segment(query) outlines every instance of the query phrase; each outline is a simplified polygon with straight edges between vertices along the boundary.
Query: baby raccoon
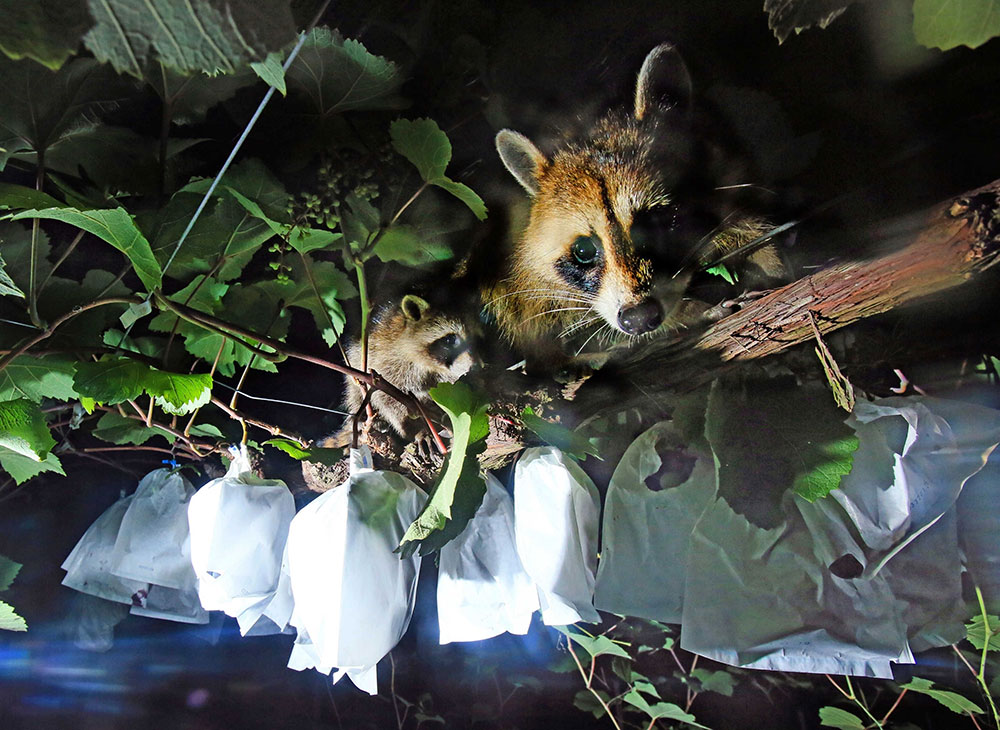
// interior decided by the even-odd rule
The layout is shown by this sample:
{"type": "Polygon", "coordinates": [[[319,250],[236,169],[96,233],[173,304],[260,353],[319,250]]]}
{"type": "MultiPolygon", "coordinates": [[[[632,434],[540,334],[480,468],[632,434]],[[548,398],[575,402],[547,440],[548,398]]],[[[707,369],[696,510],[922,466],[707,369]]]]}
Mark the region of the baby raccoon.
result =
{"type": "MultiPolygon", "coordinates": [[[[567,143],[548,158],[527,137],[505,128],[495,137],[502,162],[532,198],[528,225],[506,259],[506,269],[482,287],[483,305],[496,319],[503,334],[527,356],[563,359],[561,340],[582,334],[634,337],[661,329],[676,330],[696,321],[709,305],[691,301],[688,291],[692,276],[710,260],[755,240],[770,228],[761,218],[740,212],[732,199],[735,190],[732,160],[722,159],[721,148],[695,130],[687,104],[691,79],[673,46],[663,44],[649,52],[638,75],[633,108],[626,113],[612,112],[600,120],[582,140],[567,143]]],[[[783,268],[773,248],[764,247],[746,258],[769,276],[779,275],[783,268]]]]}
{"type": "MultiPolygon", "coordinates": [[[[465,325],[461,319],[434,307],[421,297],[408,293],[401,301],[383,307],[373,316],[368,345],[368,367],[401,390],[409,393],[423,403],[432,403],[427,391],[441,382],[454,382],[473,368],[474,358],[470,350],[470,338],[465,325]]],[[[407,422],[408,412],[405,405],[383,392],[375,391],[370,400],[373,411],[405,439],[423,436],[422,428],[413,421],[407,422]]],[[[352,378],[347,378],[344,410],[353,415],[360,409],[364,398],[363,388],[352,378]]],[[[321,442],[322,446],[341,447],[351,444],[353,432],[353,419],[349,418],[340,432],[321,442]]],[[[348,364],[357,369],[362,366],[362,347],[360,342],[354,342],[347,349],[348,364]]]]}

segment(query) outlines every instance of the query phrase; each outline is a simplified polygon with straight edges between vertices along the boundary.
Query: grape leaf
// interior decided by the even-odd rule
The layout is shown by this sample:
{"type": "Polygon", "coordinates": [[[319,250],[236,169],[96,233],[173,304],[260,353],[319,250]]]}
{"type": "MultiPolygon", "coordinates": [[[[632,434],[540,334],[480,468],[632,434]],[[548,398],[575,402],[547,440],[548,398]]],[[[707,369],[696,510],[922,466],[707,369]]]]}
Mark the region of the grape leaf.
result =
{"type": "Polygon", "coordinates": [[[16,62],[0,56],[0,86],[4,91],[3,103],[0,107],[0,172],[4,169],[9,157],[16,155],[33,163],[36,153],[46,151],[62,139],[79,132],[83,121],[90,118],[101,109],[123,101],[136,93],[135,89],[92,59],[72,59],[55,73],[29,60],[16,62]]]}
{"type": "Polygon", "coordinates": [[[629,653],[622,646],[604,635],[590,636],[574,631],[569,626],[558,626],[553,627],[587,652],[592,659],[602,655],[610,655],[630,659],[629,653]]]}
{"type": "Polygon", "coordinates": [[[35,0],[28,2],[21,0],[0,0],[0,16],[5,20],[0,26],[0,50],[13,59],[30,58],[52,70],[56,70],[77,51],[81,36],[93,25],[84,0],[35,0]]]}
{"type": "MultiPolygon", "coordinates": [[[[579,690],[574,697],[573,704],[577,709],[591,714],[596,718],[602,717],[605,713],[604,706],[591,690],[579,690]]],[[[600,690],[595,690],[604,702],[608,703],[611,699],[607,692],[600,690]]]]}
{"type": "Polygon", "coordinates": [[[209,109],[226,101],[232,97],[241,89],[253,84],[255,80],[253,74],[244,72],[211,76],[201,71],[186,75],[157,64],[146,76],[145,80],[160,97],[164,105],[164,112],[172,123],[179,125],[191,125],[203,121],[209,109]]]}
{"type": "Polygon", "coordinates": [[[0,601],[0,630],[19,631],[27,631],[27,625],[24,619],[15,612],[12,606],[4,602],[0,601]]]}
{"type": "Polygon", "coordinates": [[[753,379],[734,387],[717,381],[711,392],[706,415],[706,435],[716,459],[720,493],[733,509],[761,528],[774,527],[784,519],[779,503],[788,488],[810,501],[820,498],[838,486],[843,475],[850,472],[858,440],[822,386],[800,386],[787,379],[764,380],[753,379]]]}
{"type": "Polygon", "coordinates": [[[0,183],[0,209],[16,209],[61,207],[62,203],[46,193],[24,186],[7,183],[0,183]]]}
{"type": "Polygon", "coordinates": [[[773,32],[779,43],[783,43],[793,31],[797,33],[814,25],[824,29],[843,13],[855,0],[765,0],[764,12],[768,14],[768,26],[773,32]]]}
{"type": "Polygon", "coordinates": [[[975,48],[1000,34],[1000,0],[914,0],[913,8],[914,24],[914,34],[918,43],[928,47],[948,50],[961,45],[975,48]]]}
{"type": "Polygon", "coordinates": [[[22,567],[23,565],[0,554],[0,592],[8,590],[22,567]]]}
{"type": "Polygon", "coordinates": [[[13,216],[12,220],[27,218],[39,218],[63,221],[93,234],[120,250],[129,258],[137,274],[149,291],[160,287],[162,276],[160,266],[154,256],[149,243],[136,226],[128,212],[123,209],[81,211],[71,208],[50,208],[39,210],[27,210],[13,216]]]}
{"type": "Polygon", "coordinates": [[[444,174],[452,156],[452,148],[447,136],[433,120],[424,118],[415,120],[398,119],[390,127],[390,134],[394,149],[415,165],[424,181],[446,190],[457,197],[469,207],[479,220],[485,220],[487,213],[485,205],[480,197],[464,184],[453,181],[444,174]]]}
{"type": "Polygon", "coordinates": [[[162,436],[172,443],[176,437],[155,427],[149,428],[141,421],[125,417],[115,412],[107,412],[100,417],[92,433],[96,438],[115,444],[122,445],[127,444],[142,445],[155,436],[162,436]]]}
{"type": "Polygon", "coordinates": [[[841,730],[864,730],[865,726],[864,722],[858,717],[850,712],[836,707],[826,706],[819,709],[820,724],[824,726],[838,728],[841,730]]]}
{"type": "Polygon", "coordinates": [[[538,417],[529,405],[521,414],[521,419],[525,426],[539,437],[542,441],[558,448],[569,456],[579,461],[583,461],[589,456],[594,456],[600,459],[597,447],[592,440],[560,424],[554,423],[538,417]]]}
{"type": "Polygon", "coordinates": [[[42,413],[38,405],[29,400],[21,398],[19,399],[0,402],[0,445],[12,451],[37,461],[43,461],[56,443],[52,437],[42,413]]]}
{"type": "Polygon", "coordinates": [[[54,453],[48,453],[44,460],[40,461],[0,446],[0,466],[14,478],[16,484],[21,484],[25,481],[43,472],[54,472],[65,476],[60,460],[54,453]]]}
{"type": "Polygon", "coordinates": [[[287,94],[285,78],[285,73],[283,67],[282,54],[274,52],[268,54],[264,61],[251,63],[250,65],[254,72],[268,85],[273,87],[284,96],[287,94]]]}
{"type": "Polygon", "coordinates": [[[374,248],[375,255],[383,262],[397,261],[409,266],[420,266],[450,259],[454,254],[447,245],[429,241],[415,229],[409,226],[401,225],[395,225],[384,230],[374,248]]]}
{"type": "Polygon", "coordinates": [[[442,383],[430,390],[431,397],[448,415],[453,436],[451,448],[425,507],[407,530],[400,542],[399,550],[406,556],[418,548],[422,556],[438,549],[460,533],[481,503],[486,490],[485,480],[481,476],[477,457],[485,448],[485,440],[490,430],[486,410],[488,404],[463,383],[442,383]]]}
{"type": "Polygon", "coordinates": [[[0,296],[15,296],[23,298],[25,297],[24,293],[17,286],[11,277],[7,273],[5,269],[6,265],[2,256],[0,256],[0,296]]]}
{"type": "Polygon", "coordinates": [[[295,93],[307,97],[315,114],[325,117],[352,110],[398,109],[405,104],[397,93],[403,81],[396,64],[368,52],[360,41],[344,40],[337,31],[321,27],[312,30],[297,56],[285,73],[288,88],[295,93]]]}
{"type": "MultiPolygon", "coordinates": [[[[982,615],[975,615],[970,622],[966,624],[967,639],[977,650],[982,651],[984,647],[984,637],[987,635],[986,626],[982,615]]],[[[988,642],[989,646],[988,651],[1000,651],[1000,617],[993,615],[988,615],[989,637],[988,642]]]]}
{"type": "Polygon", "coordinates": [[[176,415],[184,415],[207,403],[211,393],[212,380],[209,374],[180,374],[159,370],[139,361],[122,358],[106,358],[96,362],[81,362],[77,364],[74,385],[78,393],[101,403],[115,404],[136,398],[143,393],[150,395],[165,412],[176,415]]]}
{"type": "Polygon", "coordinates": [[[71,400],[78,397],[73,385],[74,365],[76,360],[58,355],[46,355],[37,357],[28,355],[20,355],[9,363],[5,369],[0,372],[0,402],[22,398],[38,403],[44,398],[51,398],[59,400],[71,400]]]}
{"type": "Polygon", "coordinates": [[[732,697],[735,687],[735,682],[733,676],[728,672],[723,670],[717,671],[713,671],[701,668],[695,668],[690,674],[698,680],[705,691],[710,691],[718,693],[728,697],[732,697]]]}
{"type": "Polygon", "coordinates": [[[144,69],[151,60],[159,60],[163,65],[182,72],[231,73],[292,41],[296,34],[289,0],[189,0],[179,3],[168,0],[150,0],[139,6],[129,0],[102,0],[89,3],[96,24],[83,38],[85,44],[98,60],[110,63],[119,72],[142,78],[144,69]]]}
{"type": "Polygon", "coordinates": [[[908,684],[900,685],[901,689],[905,689],[930,696],[950,710],[958,714],[964,715],[968,713],[982,714],[983,710],[977,705],[961,695],[951,691],[933,689],[933,682],[922,678],[914,677],[908,684]]]}
{"type": "Polygon", "coordinates": [[[652,720],[663,719],[677,720],[693,727],[702,728],[706,727],[697,723],[695,716],[685,712],[681,707],[673,703],[659,702],[652,705],[635,689],[631,689],[623,697],[624,701],[647,714],[652,720]]]}

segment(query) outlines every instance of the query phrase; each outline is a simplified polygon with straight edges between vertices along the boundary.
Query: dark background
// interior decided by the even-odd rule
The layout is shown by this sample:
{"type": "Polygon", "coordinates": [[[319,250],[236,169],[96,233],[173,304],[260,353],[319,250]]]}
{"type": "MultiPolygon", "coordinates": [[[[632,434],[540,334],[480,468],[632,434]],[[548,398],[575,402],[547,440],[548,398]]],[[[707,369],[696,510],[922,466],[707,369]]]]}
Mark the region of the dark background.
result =
{"type": "MultiPolygon", "coordinates": [[[[1000,176],[1000,146],[997,142],[1000,42],[944,53],[919,47],[912,38],[910,3],[897,0],[856,5],[826,30],[811,29],[778,46],[758,2],[728,1],[621,3],[613,2],[349,2],[336,3],[323,22],[408,68],[406,117],[431,116],[448,132],[455,150],[450,173],[486,197],[496,226],[523,195],[492,151],[496,130],[511,125],[549,151],[564,130],[588,124],[608,102],[627,101],[640,63],[650,48],[666,39],[677,43],[692,72],[696,93],[724,103],[764,170],[754,182],[773,187],[788,215],[811,214],[787,255],[799,269],[872,252],[882,245],[863,234],[866,224],[916,210],[1000,176]]],[[[371,699],[344,683],[333,688],[315,672],[295,673],[285,668],[291,637],[240,639],[233,620],[208,627],[189,627],[130,616],[118,627],[114,647],[104,653],[84,652],[72,642],[85,610],[73,592],[60,586],[60,564],[88,525],[137,479],[102,464],[73,462],[67,478],[46,475],[1,498],[0,553],[25,564],[13,588],[2,597],[27,618],[29,633],[0,637],[0,728],[90,728],[395,727],[389,660],[380,665],[381,698],[371,699]]],[[[395,653],[397,694],[412,703],[428,692],[427,714],[444,716],[448,727],[574,728],[611,726],[571,706],[581,685],[578,676],[545,669],[568,659],[552,631],[536,625],[528,636],[438,649],[432,560],[426,560],[412,629],[395,653]],[[518,688],[498,718],[499,697],[508,696],[521,675],[540,678],[544,689],[518,688]]],[[[960,363],[996,348],[996,283],[989,274],[983,282],[852,329],[868,346],[851,349],[847,373],[879,395],[891,382],[891,368],[900,367],[929,390],[943,392],[960,363]]],[[[817,708],[832,701],[832,691],[821,678],[768,676],[746,678],[735,698],[706,694],[692,707],[701,722],[714,728],[816,728],[817,708]]],[[[329,389],[328,405],[339,401],[339,386],[289,364],[276,384],[259,380],[275,397],[301,397],[304,389],[329,389]]],[[[947,728],[964,721],[915,696],[899,712],[923,728],[947,728]]],[[[260,411],[313,437],[330,430],[336,422],[274,409],[260,411]]],[[[205,123],[216,134],[242,126],[241,109],[257,102],[259,87],[205,123]]],[[[922,675],[961,685],[954,662],[943,655],[922,658],[922,675]]],[[[276,163],[286,153],[270,144],[266,117],[245,152],[276,163]]],[[[157,464],[124,455],[120,464],[141,473],[157,464]]],[[[469,244],[493,234],[477,229],[467,236],[469,244]]],[[[219,161],[206,158],[204,174],[212,174],[219,161]]]]}

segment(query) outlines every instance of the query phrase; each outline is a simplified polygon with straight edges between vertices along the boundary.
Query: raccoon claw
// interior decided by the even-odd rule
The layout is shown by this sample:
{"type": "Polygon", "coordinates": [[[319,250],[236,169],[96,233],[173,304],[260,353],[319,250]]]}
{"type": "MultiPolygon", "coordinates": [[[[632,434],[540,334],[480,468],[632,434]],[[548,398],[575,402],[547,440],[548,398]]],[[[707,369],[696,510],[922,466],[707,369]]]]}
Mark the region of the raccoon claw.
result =
{"type": "Polygon", "coordinates": [[[432,437],[428,430],[423,429],[414,436],[413,443],[416,457],[421,461],[428,463],[432,463],[435,450],[435,445],[432,437]]]}
{"type": "Polygon", "coordinates": [[[747,304],[763,297],[770,292],[767,291],[748,291],[732,299],[726,300],[707,310],[704,315],[707,320],[714,322],[718,321],[731,314],[735,313],[741,309],[747,304]]]}

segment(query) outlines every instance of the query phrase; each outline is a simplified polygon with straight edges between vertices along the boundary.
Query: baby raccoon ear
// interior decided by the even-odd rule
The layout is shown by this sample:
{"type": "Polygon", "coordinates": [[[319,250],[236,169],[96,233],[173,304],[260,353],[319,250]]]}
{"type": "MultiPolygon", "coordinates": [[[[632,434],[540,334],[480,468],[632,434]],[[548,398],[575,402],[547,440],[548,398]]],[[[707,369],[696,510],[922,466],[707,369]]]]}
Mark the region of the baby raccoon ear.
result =
{"type": "Polygon", "coordinates": [[[430,307],[429,303],[421,297],[412,294],[407,295],[403,298],[400,306],[401,310],[406,318],[415,322],[419,322],[430,307]]]}
{"type": "Polygon", "coordinates": [[[686,66],[673,44],[665,43],[653,48],[646,57],[638,74],[635,99],[635,117],[641,121],[649,114],[659,111],[670,111],[676,113],[685,114],[689,107],[692,94],[692,82],[686,66]]]}
{"type": "Polygon", "coordinates": [[[539,187],[538,178],[548,162],[546,158],[528,138],[521,134],[508,129],[502,129],[495,138],[496,147],[503,162],[508,170],[527,191],[533,197],[539,193],[539,187]]]}

